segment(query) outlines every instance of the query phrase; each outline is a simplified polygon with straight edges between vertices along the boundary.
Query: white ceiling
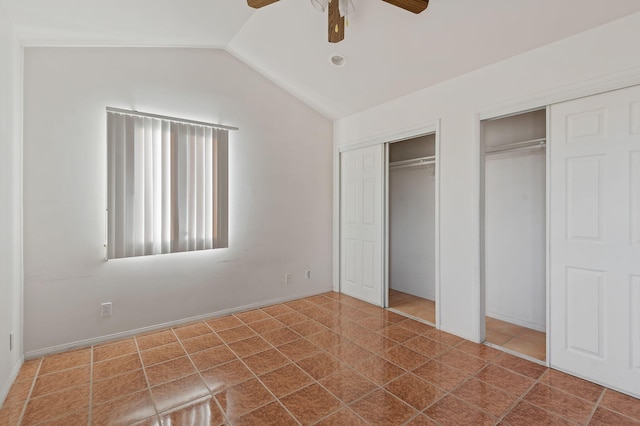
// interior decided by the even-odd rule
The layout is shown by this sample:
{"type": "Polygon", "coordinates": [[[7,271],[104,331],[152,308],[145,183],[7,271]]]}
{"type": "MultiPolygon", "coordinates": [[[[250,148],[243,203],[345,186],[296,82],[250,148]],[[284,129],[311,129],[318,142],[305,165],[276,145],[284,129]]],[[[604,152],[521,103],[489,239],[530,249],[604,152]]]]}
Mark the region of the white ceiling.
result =
{"type": "Polygon", "coordinates": [[[307,0],[283,0],[257,11],[249,8],[244,0],[0,0],[24,45],[162,46],[213,47],[224,48],[331,119],[344,117],[473,70],[640,11],[640,0],[431,0],[428,9],[420,15],[415,15],[378,0],[353,0],[357,11],[350,18],[344,41],[337,44],[328,44],[326,16],[317,12],[307,0]],[[337,52],[348,59],[347,66],[336,68],[330,64],[329,57],[337,52]]]}

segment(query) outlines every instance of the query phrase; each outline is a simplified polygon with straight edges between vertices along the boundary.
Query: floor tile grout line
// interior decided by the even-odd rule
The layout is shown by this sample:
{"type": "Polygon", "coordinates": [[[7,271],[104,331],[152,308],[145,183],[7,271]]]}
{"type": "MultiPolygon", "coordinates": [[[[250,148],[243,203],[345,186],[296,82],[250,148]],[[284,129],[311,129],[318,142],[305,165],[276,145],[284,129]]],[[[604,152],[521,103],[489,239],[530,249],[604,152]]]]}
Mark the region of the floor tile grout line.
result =
{"type": "MultiPolygon", "coordinates": [[[[519,402],[523,401],[554,416],[569,420],[571,423],[573,421],[560,414],[551,411],[525,399],[532,389],[538,384],[543,385],[556,391],[558,391],[571,397],[576,398],[597,408],[604,392],[607,388],[603,388],[603,393],[599,398],[598,402],[592,402],[575,394],[555,386],[550,385],[541,381],[543,377],[549,374],[552,369],[547,367],[547,369],[536,379],[520,374],[512,370],[507,369],[496,364],[492,365],[503,368],[509,371],[534,381],[532,385],[523,393],[518,398],[514,404],[498,419],[501,420],[511,412],[519,402]]],[[[496,386],[489,383],[477,377],[478,372],[475,374],[476,379],[495,388],[496,386]]]]}
{"type": "Polygon", "coordinates": [[[88,422],[88,426],[91,426],[92,422],[93,396],[93,378],[94,350],[94,346],[91,347],[90,365],[89,388],[89,393],[88,422]]]}
{"type": "MultiPolygon", "coordinates": [[[[466,379],[454,387],[444,396],[437,401],[433,403],[422,411],[425,412],[432,406],[447,396],[450,396],[470,406],[494,419],[500,418],[490,413],[485,409],[474,404],[455,394],[454,392],[459,389],[467,383],[475,378],[475,375],[469,375],[466,379]]],[[[498,420],[497,421],[494,423],[498,423],[498,420]]]]}
{"type": "MultiPolygon", "coordinates": [[[[547,375],[550,370],[551,369],[547,369],[539,378],[534,380],[534,382],[509,409],[508,411],[504,413],[499,420],[501,420],[508,416],[515,407],[515,406],[521,402],[525,402],[536,408],[537,408],[551,415],[562,419],[574,424],[580,424],[568,418],[562,414],[554,412],[546,408],[540,406],[531,401],[525,399],[526,397],[538,383],[548,387],[562,392],[568,395],[573,396],[591,404],[596,405],[592,402],[587,401],[561,389],[546,385],[546,384],[539,381],[543,376],[547,375]]],[[[582,424],[588,424],[588,421],[582,424]]]]}
{"type": "MultiPolygon", "coordinates": [[[[231,351],[243,365],[253,376],[269,393],[274,399],[274,401],[270,401],[245,413],[242,414],[239,418],[249,414],[275,401],[291,416],[291,418],[298,422],[299,426],[301,424],[298,420],[280,400],[262,381],[259,377],[244,361],[228,344],[221,339],[224,345],[228,347],[226,348],[231,351]]],[[[232,423],[230,419],[222,409],[223,414],[230,424],[232,423]]],[[[277,350],[277,348],[269,342],[263,339],[268,345],[277,350]]],[[[208,323],[204,323],[212,330],[215,334],[215,332],[212,327],[208,323]]],[[[248,379],[240,383],[244,383],[247,381],[252,379],[248,379]]],[[[235,384],[232,386],[236,386],[239,384],[235,384]]],[[[286,355],[282,354],[281,355],[286,357],[286,355]]],[[[265,351],[263,351],[256,353],[261,353],[265,351]]],[[[214,397],[217,400],[218,399],[214,397]]]]}
{"type": "MultiPolygon", "coordinates": [[[[44,374],[39,374],[39,377],[45,377],[50,376],[56,374],[67,372],[71,370],[72,370],[84,367],[89,365],[89,363],[85,363],[87,364],[79,364],[71,367],[58,370],[51,371],[44,374]]],[[[87,348],[83,348],[83,350],[87,350],[91,348],[92,347],[85,347],[87,348]]],[[[44,360],[47,357],[45,356],[41,358],[44,360]]],[[[40,397],[40,394],[39,396],[36,397],[40,397]]]]}
{"type": "MultiPolygon", "coordinates": [[[[445,363],[441,364],[467,375],[466,379],[450,390],[445,392],[441,397],[434,401],[421,411],[423,414],[432,406],[436,404],[447,396],[450,395],[455,398],[462,401],[483,412],[493,418],[496,417],[492,414],[487,412],[482,408],[463,399],[452,393],[466,383],[475,378],[477,374],[490,364],[489,360],[484,359],[468,353],[461,351],[470,356],[472,356],[483,361],[484,363],[483,367],[474,373],[469,373],[458,368],[445,363]]],[[[433,361],[441,362],[437,360],[444,354],[455,348],[465,342],[463,340],[453,345],[444,345],[449,346],[447,350],[430,358],[431,360],[422,365],[425,365],[433,361]]],[[[425,381],[439,388],[438,386],[428,380],[425,381]]],[[[404,370],[411,372],[420,367],[420,365],[412,370],[404,370]]],[[[506,369],[510,371],[512,370],[506,369]]]]}
{"type": "MultiPolygon", "coordinates": [[[[189,359],[194,367],[198,373],[200,377],[216,405],[222,414],[226,424],[231,424],[230,419],[213,392],[209,387],[203,377],[201,371],[195,364],[195,363],[191,357],[192,354],[190,354],[185,350],[189,359]]],[[[223,344],[215,346],[213,347],[221,346],[225,346],[227,350],[233,352],[227,344],[210,325],[207,321],[203,321],[204,323],[211,331],[223,344]]],[[[216,368],[221,365],[225,365],[236,360],[231,360],[210,368],[216,368]]]]}
{"type": "Polygon", "coordinates": [[[598,408],[603,399],[606,392],[606,388],[603,388],[601,393],[588,417],[585,423],[585,424],[589,424],[598,408]]]}
{"type": "Polygon", "coordinates": [[[34,376],[32,379],[32,383],[29,392],[25,401],[16,425],[20,426],[22,423],[27,410],[27,408],[32,396],[38,376],[44,360],[44,357],[42,357],[39,362],[34,376]]]}
{"type": "MultiPolygon", "coordinates": [[[[508,333],[510,334],[501,333],[509,337],[508,340],[500,344],[494,343],[499,346],[503,347],[514,338],[518,338],[526,341],[533,344],[536,344],[536,342],[520,337],[529,330],[531,330],[527,328],[522,326],[515,325],[519,328],[515,333],[508,333]]],[[[418,300],[424,300],[412,295],[408,295],[409,297],[407,300],[413,301],[418,300]]],[[[538,358],[530,354],[525,353],[525,355],[529,356],[535,359],[538,358]]],[[[401,311],[402,314],[405,314],[410,317],[414,317],[412,315],[401,311]]],[[[424,299],[425,301],[429,299],[424,299]]],[[[389,306],[392,307],[394,306],[389,306]]]]}
{"type": "MultiPolygon", "coordinates": [[[[383,355],[389,350],[399,346],[403,344],[405,342],[399,342],[395,341],[393,342],[397,344],[393,348],[389,348],[380,353],[373,351],[372,351],[367,348],[363,348],[373,354],[371,355],[373,356],[377,356],[384,360],[389,362],[399,368],[406,372],[409,372],[413,370],[408,370],[384,358],[383,355]]],[[[375,330],[367,329],[370,332],[378,335],[383,337],[387,336],[383,336],[379,333],[378,332],[384,328],[390,326],[397,324],[395,323],[391,323],[389,322],[388,324],[382,327],[375,330]]],[[[447,347],[447,351],[456,346],[464,341],[465,340],[462,340],[456,344],[454,345],[450,345],[431,339],[430,339],[437,343],[441,344],[447,347]]],[[[387,385],[398,378],[399,377],[403,375],[401,373],[401,375],[395,378],[390,380],[384,384],[382,385],[378,385],[376,384],[379,388],[386,392],[388,392],[384,388],[385,385],[387,385]]],[[[347,337],[344,338],[348,340],[348,341],[361,347],[357,342],[352,340],[347,337]]],[[[419,333],[413,332],[417,335],[413,337],[421,336],[421,335],[427,338],[429,338],[427,336],[421,333],[419,333]]],[[[425,364],[433,360],[435,360],[436,359],[429,356],[427,357],[431,360],[425,363],[425,364]]],[[[350,319],[347,319],[347,320],[357,324],[357,322],[350,319]]],[[[352,401],[349,405],[353,404],[356,401],[352,401]]],[[[427,331],[431,333],[432,330],[427,331]]],[[[364,363],[365,360],[360,361],[364,363]]],[[[315,319],[311,318],[309,319],[313,320],[315,319]]],[[[442,354],[438,354],[437,356],[441,355],[442,354]]],[[[395,397],[400,400],[400,399],[393,395],[395,397]]],[[[403,400],[402,402],[406,404],[403,400]]],[[[401,322],[403,321],[399,321],[397,322],[401,322]]],[[[334,355],[332,354],[330,353],[330,355],[334,355]]],[[[465,372],[465,374],[469,374],[467,373],[465,372]]],[[[419,368],[419,365],[418,367],[415,368],[419,368]]],[[[362,396],[365,397],[366,395],[362,396]]],[[[367,358],[368,359],[372,357],[367,358]]],[[[367,380],[369,380],[368,377],[367,380]]]]}
{"type": "MultiPolygon", "coordinates": [[[[381,385],[374,382],[368,377],[364,375],[354,368],[355,365],[347,365],[346,369],[347,368],[359,374],[374,385],[377,387],[354,400],[348,403],[348,404],[332,392],[324,387],[319,380],[313,379],[321,386],[332,395],[342,402],[345,406],[351,409],[358,417],[363,418],[357,412],[350,407],[353,404],[371,395],[379,390],[392,394],[383,387],[385,386],[402,376],[403,374],[388,381],[381,385]]],[[[349,342],[358,346],[368,351],[371,355],[356,365],[363,363],[364,362],[376,356],[384,360],[405,371],[405,373],[409,371],[402,367],[388,360],[382,356],[386,351],[385,349],[382,353],[377,353],[363,347],[356,342],[347,337],[341,336],[349,342]]],[[[331,356],[337,359],[342,363],[343,362],[328,351],[326,349],[320,348],[321,351],[327,353],[331,356]]],[[[373,334],[380,336],[376,331],[367,329],[367,331],[373,334]]],[[[299,361],[309,358],[315,355],[315,354],[300,359],[299,361]]],[[[401,401],[406,404],[406,403],[399,398],[398,399],[395,395],[391,395],[393,396],[401,401]]],[[[392,349],[400,345],[401,344],[396,344],[392,349]]],[[[335,412],[328,415],[327,417],[329,417],[335,413],[335,412]]],[[[314,333],[310,335],[318,334],[319,333],[314,333]]],[[[304,339],[308,336],[303,336],[304,339]]],[[[330,377],[331,375],[322,378],[330,377]]],[[[346,319],[349,321],[354,322],[348,319],[346,319]]],[[[293,361],[296,363],[297,365],[297,361],[293,361]]]]}
{"type": "MultiPolygon", "coordinates": [[[[504,420],[520,402],[525,400],[524,399],[538,383],[539,378],[538,380],[533,380],[533,383],[524,391],[504,413],[498,419],[496,423],[498,423],[504,420]]],[[[544,376],[546,373],[545,371],[540,377],[544,376]]],[[[554,414],[550,412],[544,409],[544,411],[554,414]]],[[[528,403],[528,401],[524,401],[526,402],[528,403]]],[[[482,382],[485,383],[487,382],[482,382]]],[[[540,408],[542,407],[537,407],[540,408]]]]}
{"type": "Polygon", "coordinates": [[[502,418],[505,414],[501,416],[496,416],[490,413],[485,409],[474,404],[451,392],[449,395],[454,398],[476,410],[488,416],[494,420],[494,424],[498,424],[502,418]]]}
{"type": "MultiPolygon", "coordinates": [[[[464,340],[462,341],[457,343],[457,344],[450,346],[450,348],[453,348],[457,346],[463,342],[464,340]]],[[[412,370],[407,370],[401,367],[405,372],[409,372],[412,370]]],[[[482,359],[483,362],[485,362],[485,366],[487,364],[487,360],[482,359]]],[[[396,342],[399,344],[395,346],[397,346],[403,343],[404,342],[396,342]]],[[[438,401],[434,401],[430,406],[437,402],[438,401]]],[[[383,389],[385,389],[381,386],[378,388],[383,389]]],[[[466,355],[474,356],[475,355],[469,354],[466,355]]],[[[376,332],[380,330],[377,330],[373,332],[376,332]]],[[[395,398],[400,399],[398,398],[394,395],[395,398]]],[[[482,358],[476,357],[479,359],[481,359],[482,358]]],[[[474,375],[470,376],[473,377],[474,377],[474,375]]],[[[396,364],[394,363],[394,365],[398,365],[396,364]]],[[[470,380],[469,378],[467,381],[470,380]]],[[[390,383],[392,381],[391,379],[390,383]]],[[[381,333],[376,333],[379,334],[381,333]]],[[[417,334],[419,334],[418,332],[417,334]]],[[[385,335],[384,337],[386,337],[385,335]]],[[[398,367],[400,367],[399,365],[398,367]]],[[[478,371],[480,371],[479,369],[478,371]]],[[[484,369],[484,366],[483,367],[484,369]]],[[[465,382],[466,384],[466,381],[465,382]]],[[[386,389],[385,390],[386,392],[386,389]]],[[[404,401],[403,402],[404,404],[404,401]]]]}
{"type": "MultiPolygon", "coordinates": [[[[538,381],[541,379],[539,379],[537,380],[536,380],[539,384],[545,386],[554,390],[562,393],[574,398],[578,399],[591,405],[596,404],[596,402],[591,401],[573,393],[558,387],[545,383],[538,381]]],[[[540,377],[541,378],[549,371],[551,371],[552,370],[548,370],[547,372],[540,377]]],[[[603,388],[603,390],[607,389],[608,388],[603,388]]]]}
{"type": "MultiPolygon", "coordinates": [[[[207,390],[208,395],[211,396],[212,401],[215,401],[216,405],[220,410],[226,423],[229,423],[229,419],[212,392],[207,385],[200,371],[196,365],[191,357],[191,355],[184,346],[182,341],[179,337],[175,332],[174,328],[171,328],[172,333],[176,338],[178,343],[184,352],[194,368],[201,381],[207,390]]],[[[219,338],[219,337],[211,328],[205,321],[200,322],[205,324],[211,331],[215,336],[219,338]]],[[[165,413],[178,407],[172,407],[162,412],[165,413]]],[[[173,381],[179,380],[184,377],[188,377],[189,375],[164,383],[170,383],[173,381]]],[[[194,401],[203,397],[201,396],[197,397],[194,401]]],[[[160,412],[158,410],[158,416],[160,416],[160,412]]],[[[165,362],[171,361],[170,359],[165,362]]]]}
{"type": "MultiPolygon", "coordinates": [[[[637,422],[639,420],[628,413],[624,413],[615,408],[604,405],[603,406],[600,400],[598,403],[598,407],[612,412],[620,415],[624,417],[629,418],[637,422]]],[[[608,388],[604,387],[604,392],[602,396],[602,399],[604,399],[604,393],[608,392],[609,391],[615,391],[615,390],[608,388]]],[[[637,400],[638,400],[638,398],[630,397],[633,398],[637,400]]],[[[626,397],[626,394],[622,394],[625,395],[626,397]]]]}
{"type": "MultiPolygon", "coordinates": [[[[383,355],[389,350],[401,345],[405,342],[399,342],[392,339],[394,341],[395,345],[393,348],[389,348],[385,350],[381,353],[379,353],[372,351],[367,348],[363,349],[367,350],[374,355],[376,355],[381,358],[400,368],[405,372],[408,372],[413,370],[408,370],[386,359],[385,359],[383,355]]],[[[391,326],[396,325],[396,323],[386,322],[388,323],[384,326],[373,330],[367,328],[368,331],[373,333],[379,336],[385,337],[386,338],[387,337],[379,333],[384,328],[391,326]]],[[[435,342],[443,345],[447,347],[447,351],[443,352],[444,353],[454,348],[458,345],[464,342],[464,340],[459,341],[455,344],[451,345],[432,339],[429,340],[434,340],[435,342]]],[[[385,390],[383,386],[388,384],[395,380],[401,376],[399,376],[395,378],[390,380],[386,383],[383,385],[377,387],[390,394],[403,403],[406,404],[406,403],[394,395],[385,390]]],[[[310,319],[308,320],[314,321],[322,326],[324,326],[331,331],[335,333],[335,330],[330,327],[328,327],[323,324],[318,322],[316,318],[306,316],[310,319]]],[[[337,334],[349,341],[361,347],[358,343],[347,337],[342,336],[338,333],[335,334],[337,334]]],[[[413,332],[417,335],[411,338],[413,338],[422,335],[427,338],[430,338],[425,335],[421,333],[419,333],[413,332]]],[[[305,336],[301,336],[304,338],[308,340],[308,337],[312,335],[320,333],[320,332],[316,333],[313,333],[309,335],[305,336]]],[[[436,358],[428,357],[430,360],[434,360],[442,354],[437,354],[436,358]]],[[[482,360],[485,363],[485,367],[488,362],[482,358],[476,357],[477,358],[482,360]]],[[[349,319],[348,317],[347,320],[353,322],[357,324],[357,322],[349,319]]],[[[247,323],[241,320],[240,320],[248,326],[251,323],[247,323]]],[[[320,347],[320,348],[323,352],[327,352],[329,351],[327,351],[320,347]]],[[[458,371],[462,371],[457,369],[457,368],[449,366],[451,368],[453,368],[458,371]]],[[[469,375],[469,373],[465,372],[463,372],[464,374],[469,375]]],[[[314,355],[310,355],[309,357],[303,358],[304,359],[305,359],[310,357],[314,355]]],[[[351,404],[356,401],[352,401],[349,405],[351,405],[351,404]]],[[[329,310],[328,312],[329,316],[331,313],[329,310]]],[[[475,355],[469,354],[466,355],[473,356],[475,355]]],[[[329,353],[329,355],[333,356],[333,354],[329,353]]],[[[297,364],[296,360],[293,362],[297,364]]],[[[469,376],[472,378],[473,374],[469,376]]],[[[433,330],[429,330],[430,333],[433,330]]],[[[302,359],[301,359],[297,361],[301,361],[302,359]]],[[[319,385],[319,381],[315,380],[317,381],[319,385]]],[[[397,322],[401,322],[403,321],[399,321],[397,322]]],[[[334,394],[330,392],[332,395],[334,394]]],[[[444,398],[445,394],[442,398],[444,398]]],[[[365,397],[366,395],[362,396],[365,397]]],[[[409,340],[411,339],[406,339],[409,340]]]]}
{"type": "Polygon", "coordinates": [[[153,395],[151,391],[151,387],[146,370],[144,362],[142,358],[142,354],[136,337],[135,335],[133,339],[136,347],[139,360],[142,367],[142,371],[146,381],[147,385],[147,392],[149,393],[149,397],[153,406],[156,417],[159,419],[159,414],[153,395]]]}
{"type": "MultiPolygon", "coordinates": [[[[291,361],[294,364],[299,368],[300,368],[298,362],[308,358],[310,358],[317,354],[318,352],[322,352],[326,353],[334,358],[336,357],[331,353],[325,350],[321,347],[314,343],[308,340],[308,337],[312,335],[318,334],[324,332],[326,332],[326,330],[322,331],[320,331],[316,333],[312,333],[306,336],[301,336],[301,339],[305,339],[319,348],[319,351],[306,357],[302,358],[297,361],[295,361],[289,357],[278,350],[278,348],[273,345],[276,350],[291,361]]],[[[318,422],[322,421],[325,418],[329,417],[344,408],[349,406],[353,401],[348,405],[340,398],[339,398],[330,391],[320,383],[320,381],[311,376],[306,372],[307,371],[302,370],[305,374],[309,375],[313,381],[322,388],[337,399],[341,403],[343,407],[337,410],[330,413],[325,417],[317,421],[318,422]]],[[[309,321],[314,321],[324,327],[333,332],[333,331],[330,327],[326,327],[324,324],[320,323],[315,319],[307,316],[308,319],[309,317],[309,321]]],[[[292,394],[301,390],[309,386],[314,383],[312,383],[305,386],[290,393],[291,394],[292,394]]],[[[285,328],[286,327],[295,333],[295,331],[285,324],[285,328]]],[[[271,392],[262,381],[258,378],[265,388],[266,388],[271,392]]],[[[284,406],[282,402],[279,403],[284,406]]],[[[382,388],[379,385],[378,388],[382,388]]],[[[279,398],[275,398],[278,400],[279,402],[279,398]]],[[[301,314],[305,316],[307,315],[303,314],[301,314]]],[[[300,300],[304,300],[306,299],[302,299],[300,300]]],[[[288,410],[287,408],[287,412],[289,412],[288,410]]],[[[358,417],[360,417],[357,413],[358,417]]],[[[300,311],[297,312],[301,313],[300,311]]],[[[356,342],[351,342],[354,343],[356,342]]]]}

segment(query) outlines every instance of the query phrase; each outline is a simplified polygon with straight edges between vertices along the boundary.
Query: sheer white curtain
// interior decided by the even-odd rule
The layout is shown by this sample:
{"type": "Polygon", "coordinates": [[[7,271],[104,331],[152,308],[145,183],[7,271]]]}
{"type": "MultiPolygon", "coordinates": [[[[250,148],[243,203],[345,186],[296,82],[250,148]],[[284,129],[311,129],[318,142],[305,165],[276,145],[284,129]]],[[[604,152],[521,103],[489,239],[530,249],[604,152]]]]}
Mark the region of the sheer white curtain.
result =
{"type": "Polygon", "coordinates": [[[228,130],[161,119],[107,111],[108,136],[108,219],[107,252],[108,258],[116,258],[227,247],[228,130]]]}

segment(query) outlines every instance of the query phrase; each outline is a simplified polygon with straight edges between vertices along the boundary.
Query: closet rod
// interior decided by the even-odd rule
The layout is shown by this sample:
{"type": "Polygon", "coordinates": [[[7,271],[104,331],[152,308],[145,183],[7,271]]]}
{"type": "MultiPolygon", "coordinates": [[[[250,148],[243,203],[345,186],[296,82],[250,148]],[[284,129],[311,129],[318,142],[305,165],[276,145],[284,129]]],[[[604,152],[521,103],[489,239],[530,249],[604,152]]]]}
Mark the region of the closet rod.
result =
{"type": "Polygon", "coordinates": [[[531,149],[546,148],[546,138],[541,138],[539,139],[530,140],[528,141],[518,142],[485,148],[485,154],[497,153],[502,152],[518,150],[531,149]]]}
{"type": "Polygon", "coordinates": [[[392,170],[406,168],[420,167],[428,165],[432,165],[435,164],[435,159],[431,161],[417,163],[401,165],[390,166],[389,169],[394,169],[392,170]]]}
{"type": "Polygon", "coordinates": [[[421,166],[431,164],[435,164],[436,160],[435,161],[435,156],[427,156],[429,157],[424,157],[407,160],[398,161],[389,163],[389,168],[391,169],[421,166]]]}

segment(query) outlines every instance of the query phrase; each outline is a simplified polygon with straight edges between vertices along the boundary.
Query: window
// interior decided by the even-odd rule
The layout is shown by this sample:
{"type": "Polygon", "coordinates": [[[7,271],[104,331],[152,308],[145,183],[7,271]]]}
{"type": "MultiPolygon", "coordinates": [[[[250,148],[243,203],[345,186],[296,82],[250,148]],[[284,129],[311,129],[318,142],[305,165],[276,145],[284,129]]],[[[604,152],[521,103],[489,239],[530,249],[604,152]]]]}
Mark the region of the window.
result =
{"type": "Polygon", "coordinates": [[[228,132],[231,128],[147,114],[107,108],[108,177],[107,226],[107,259],[228,247],[228,132]]]}

